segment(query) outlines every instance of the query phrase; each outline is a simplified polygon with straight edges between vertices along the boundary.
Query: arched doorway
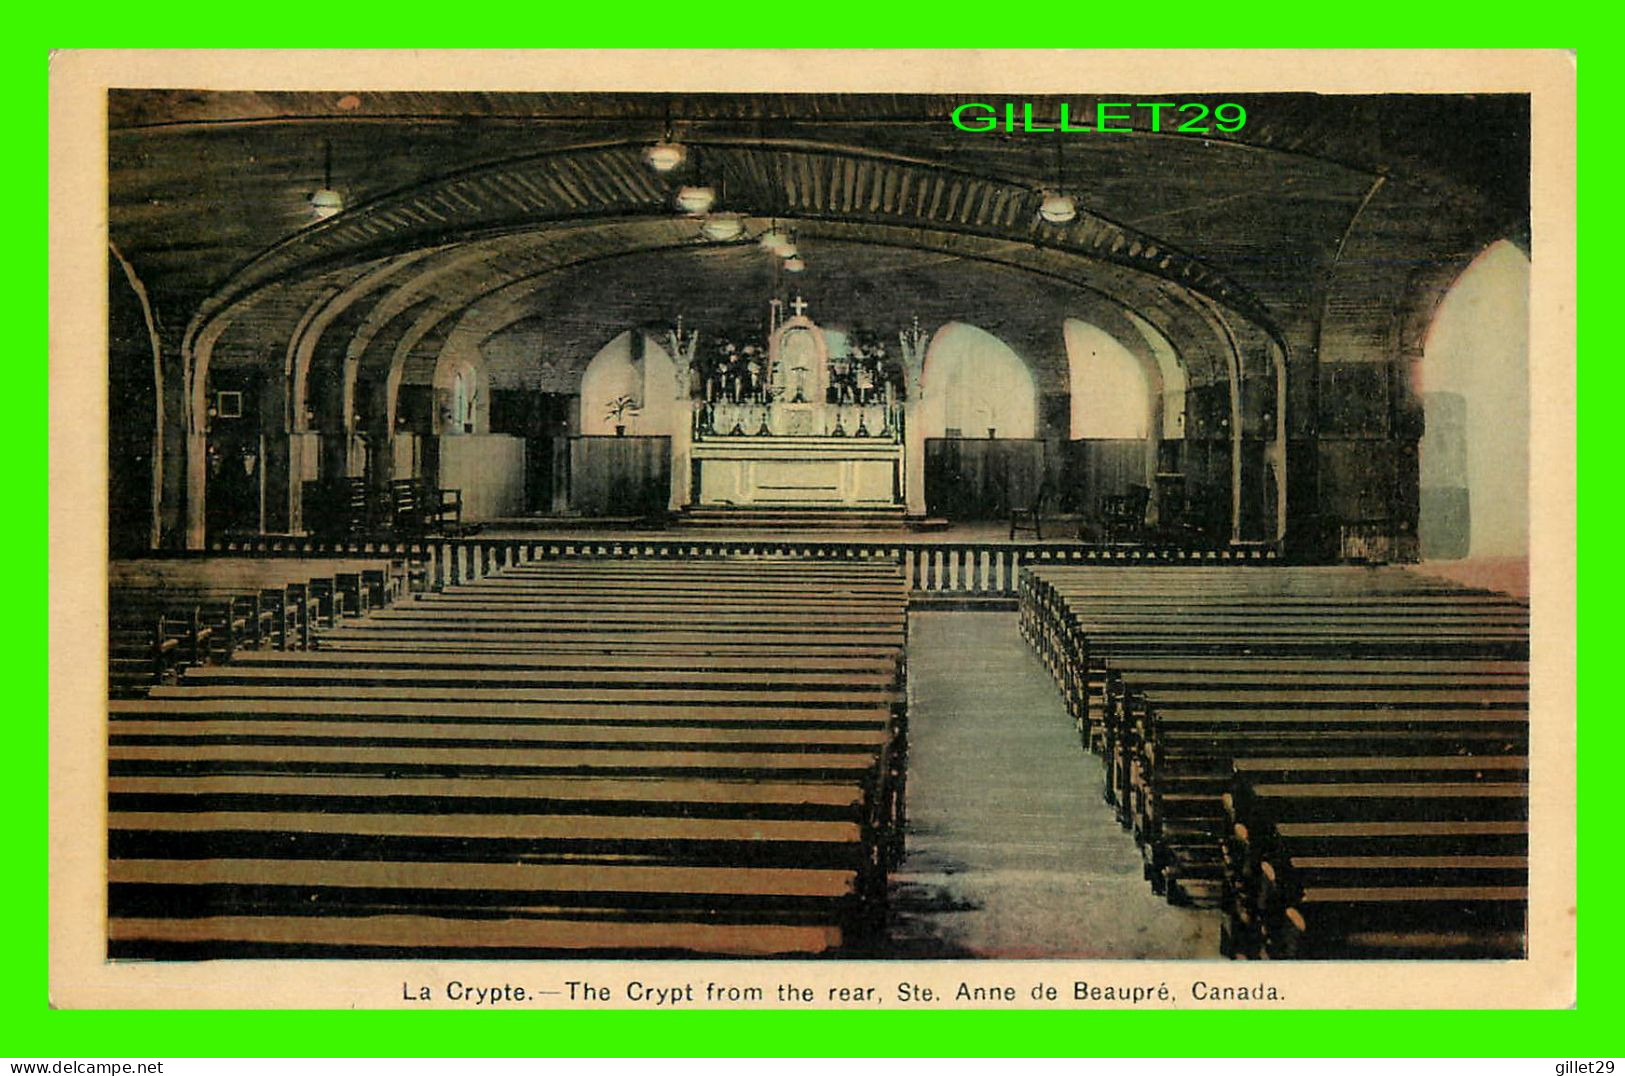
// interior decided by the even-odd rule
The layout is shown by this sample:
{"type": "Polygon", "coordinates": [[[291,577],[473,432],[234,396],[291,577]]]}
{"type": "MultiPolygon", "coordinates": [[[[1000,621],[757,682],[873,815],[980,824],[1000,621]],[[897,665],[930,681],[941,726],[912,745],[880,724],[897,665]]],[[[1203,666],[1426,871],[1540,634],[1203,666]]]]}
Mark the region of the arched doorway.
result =
{"type": "Polygon", "coordinates": [[[1112,335],[1088,322],[1068,318],[1063,325],[1071,380],[1071,439],[1143,440],[1147,437],[1154,408],[1151,388],[1142,362],[1112,335]]]}
{"type": "Polygon", "coordinates": [[[161,535],[161,496],[164,462],[162,455],[162,365],[155,321],[144,291],[130,266],[115,252],[110,252],[108,284],[109,400],[117,402],[108,411],[108,547],[112,556],[135,556],[159,546],[161,535]]]}

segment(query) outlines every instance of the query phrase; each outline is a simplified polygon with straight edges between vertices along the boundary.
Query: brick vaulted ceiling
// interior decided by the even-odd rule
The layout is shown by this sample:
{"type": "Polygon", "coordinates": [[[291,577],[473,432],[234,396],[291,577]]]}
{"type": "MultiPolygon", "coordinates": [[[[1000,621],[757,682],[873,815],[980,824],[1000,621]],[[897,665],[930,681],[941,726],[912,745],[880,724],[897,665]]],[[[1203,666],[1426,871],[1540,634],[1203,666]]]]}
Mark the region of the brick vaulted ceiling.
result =
{"type": "MultiPolygon", "coordinates": [[[[807,282],[856,274],[903,251],[1015,270],[1103,300],[1152,311],[1193,293],[1285,340],[1303,339],[1325,310],[1325,290],[1335,271],[1346,272],[1340,307],[1390,301],[1394,271],[1458,262],[1497,238],[1527,235],[1528,101],[1520,96],[1201,95],[1200,100],[1244,103],[1250,120],[1239,134],[978,134],[955,130],[947,117],[965,97],[874,95],[676,95],[113,91],[109,98],[109,237],[145,286],[168,338],[221,311],[252,330],[235,336],[242,362],[287,336],[317,294],[409,257],[391,284],[418,289],[448,314],[516,292],[515,285],[570,274],[591,288],[590,264],[641,256],[668,264],[679,253],[689,286],[703,288],[713,267],[720,287],[738,273],[739,253],[707,245],[669,203],[674,184],[693,174],[722,187],[720,207],[797,226],[810,255],[807,282]],[[640,162],[641,148],[661,136],[668,118],[693,155],[682,171],[660,176],[640,162]],[[1059,169],[1080,204],[1077,220],[1060,227],[1038,221],[1039,190],[1055,185],[1059,169]],[[347,211],[316,224],[307,199],[321,184],[325,148],[347,211]],[[1356,249],[1365,265],[1339,269],[1356,249]]],[[[1055,117],[1061,98],[1031,98],[1036,118],[1055,117]]],[[[1094,95],[1071,102],[1074,123],[1090,118],[1094,95]]]]}

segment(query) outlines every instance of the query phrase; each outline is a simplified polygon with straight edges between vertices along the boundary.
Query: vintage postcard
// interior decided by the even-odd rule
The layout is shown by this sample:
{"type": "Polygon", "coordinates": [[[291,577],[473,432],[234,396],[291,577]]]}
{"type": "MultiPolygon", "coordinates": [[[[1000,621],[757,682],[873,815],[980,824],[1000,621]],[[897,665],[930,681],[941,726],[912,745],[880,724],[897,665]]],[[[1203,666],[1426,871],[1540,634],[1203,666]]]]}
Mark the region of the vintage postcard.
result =
{"type": "Polygon", "coordinates": [[[1575,57],[1563,52],[66,52],[52,57],[51,999],[58,1007],[1011,1008],[1561,1007],[1573,1004],[1575,959],[1574,426],[1575,57]]]}

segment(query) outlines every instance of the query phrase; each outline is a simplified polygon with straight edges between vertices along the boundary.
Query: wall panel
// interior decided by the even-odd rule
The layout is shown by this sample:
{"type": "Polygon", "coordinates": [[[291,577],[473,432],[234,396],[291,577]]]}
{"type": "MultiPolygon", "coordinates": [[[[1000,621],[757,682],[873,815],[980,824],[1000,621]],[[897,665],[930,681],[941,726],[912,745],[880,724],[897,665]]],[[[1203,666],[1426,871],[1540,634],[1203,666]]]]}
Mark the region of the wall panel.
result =
{"type": "Polygon", "coordinates": [[[464,522],[523,515],[525,491],[525,444],[523,439],[507,435],[455,435],[440,438],[438,481],[441,487],[462,489],[464,522]]]}
{"type": "Polygon", "coordinates": [[[570,439],[569,507],[571,511],[585,515],[636,516],[664,514],[670,495],[670,437],[577,436],[570,439]]]}

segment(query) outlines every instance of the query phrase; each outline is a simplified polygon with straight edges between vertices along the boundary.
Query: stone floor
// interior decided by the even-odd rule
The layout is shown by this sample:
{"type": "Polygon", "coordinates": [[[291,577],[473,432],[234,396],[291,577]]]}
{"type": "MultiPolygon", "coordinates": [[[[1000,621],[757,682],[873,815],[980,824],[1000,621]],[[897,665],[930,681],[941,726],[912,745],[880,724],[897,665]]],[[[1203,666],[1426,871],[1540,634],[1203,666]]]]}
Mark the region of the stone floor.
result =
{"type": "Polygon", "coordinates": [[[1051,680],[1019,635],[1015,613],[919,612],[909,617],[910,747],[908,855],[893,875],[890,947],[895,956],[917,958],[980,957],[1023,958],[1056,957],[1218,959],[1218,913],[1172,907],[1150,891],[1133,837],[1119,826],[1101,797],[1100,759],[1083,752],[1051,680]]]}

